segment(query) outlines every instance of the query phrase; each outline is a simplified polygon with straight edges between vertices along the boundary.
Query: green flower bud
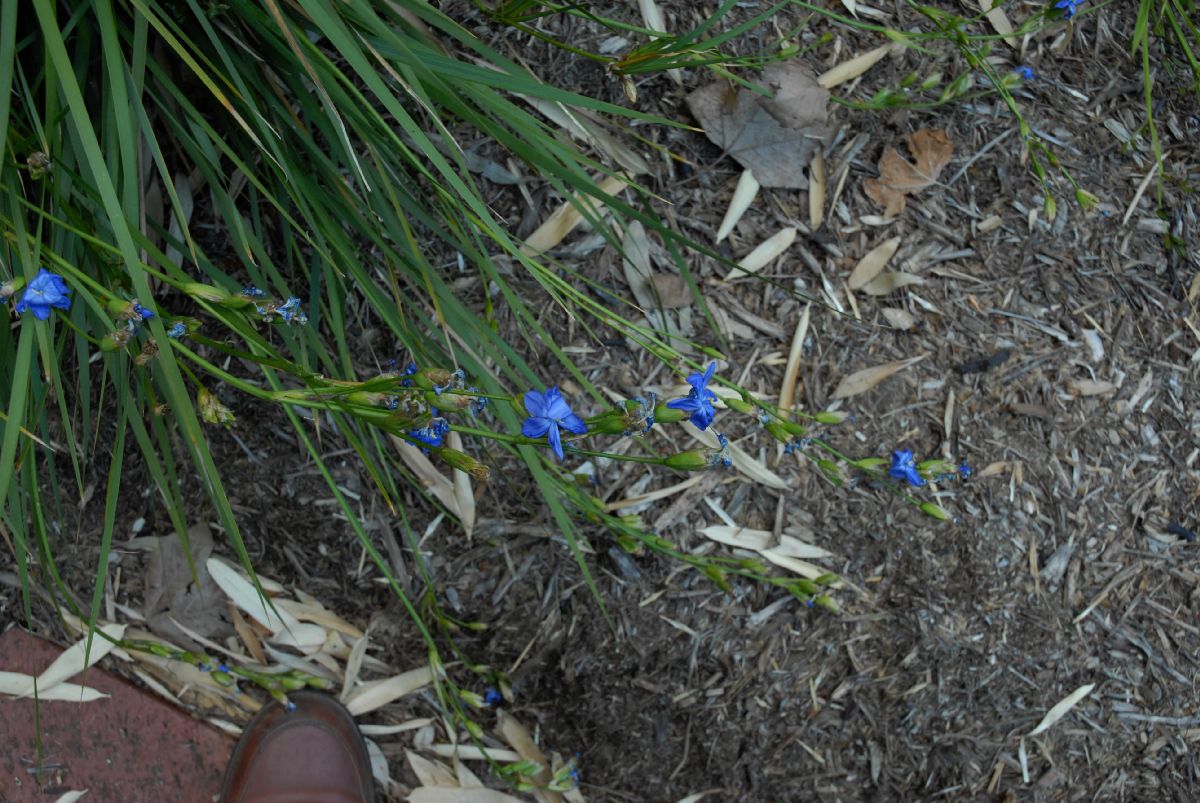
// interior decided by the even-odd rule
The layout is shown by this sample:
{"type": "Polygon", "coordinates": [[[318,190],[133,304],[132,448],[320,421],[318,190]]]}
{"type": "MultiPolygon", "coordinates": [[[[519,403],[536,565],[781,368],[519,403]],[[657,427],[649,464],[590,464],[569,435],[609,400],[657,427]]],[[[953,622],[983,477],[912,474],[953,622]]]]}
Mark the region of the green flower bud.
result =
{"type": "Polygon", "coordinates": [[[847,417],[847,414],[841,412],[823,411],[815,413],[813,417],[819,423],[830,425],[835,425],[843,423],[847,417]]]}
{"type": "Polygon", "coordinates": [[[642,516],[636,512],[619,516],[619,519],[624,526],[631,529],[640,530],[644,528],[644,522],[642,516]]]}
{"type": "Polygon", "coordinates": [[[276,676],[278,684],[288,691],[305,689],[308,685],[306,678],[297,673],[290,672],[276,676]]]}
{"type": "Polygon", "coordinates": [[[949,473],[957,474],[957,468],[952,464],[944,460],[938,459],[930,459],[917,464],[917,470],[924,477],[929,477],[949,473]]]}
{"type": "Polygon", "coordinates": [[[721,400],[726,407],[740,413],[757,415],[757,406],[741,398],[725,398],[721,400]]]}
{"type": "Polygon", "coordinates": [[[701,449],[694,449],[671,455],[664,460],[664,465],[677,470],[688,471],[706,470],[709,466],[707,450],[701,449]]]}
{"type": "Polygon", "coordinates": [[[786,444],[791,440],[792,436],[788,431],[787,427],[781,422],[776,420],[772,420],[765,425],[766,430],[778,441],[786,444]]]}
{"type": "Polygon", "coordinates": [[[950,515],[945,510],[935,503],[926,501],[920,504],[920,510],[933,518],[943,521],[950,520],[950,515]]]}
{"type": "Polygon", "coordinates": [[[852,462],[849,464],[863,471],[871,471],[889,463],[886,458],[870,457],[872,458],[863,458],[852,462]]]}
{"type": "Polygon", "coordinates": [[[106,334],[101,340],[100,347],[102,351],[111,352],[124,348],[130,342],[133,333],[127,329],[119,329],[106,334]]]}
{"type": "Polygon", "coordinates": [[[226,301],[231,298],[230,294],[226,291],[220,288],[205,284],[197,283],[187,283],[181,289],[188,295],[199,300],[214,302],[219,302],[226,301]]]}
{"type": "Polygon", "coordinates": [[[1055,200],[1051,195],[1047,194],[1044,196],[1043,213],[1048,221],[1053,221],[1056,217],[1056,211],[1057,209],[1055,200]]]}
{"type": "Polygon", "coordinates": [[[838,613],[839,609],[834,601],[828,595],[819,595],[812,598],[815,606],[833,613],[838,613]]]}
{"type": "Polygon", "coordinates": [[[215,683],[223,687],[228,688],[234,685],[234,677],[227,672],[215,671],[210,674],[210,676],[215,683]]]}
{"type": "Polygon", "coordinates": [[[747,558],[739,561],[737,566],[742,570],[759,575],[766,575],[768,571],[768,567],[760,560],[752,558],[747,558]]]}
{"type": "Polygon", "coordinates": [[[122,644],[126,648],[148,653],[165,658],[176,658],[178,650],[166,646],[153,641],[138,639],[125,642],[122,644]]]}
{"type": "Polygon", "coordinates": [[[796,578],[793,582],[789,590],[795,595],[803,599],[810,598],[818,593],[818,588],[815,582],[806,578],[796,578]]]}
{"type": "Polygon", "coordinates": [[[355,391],[350,393],[346,397],[347,401],[366,406],[381,407],[385,407],[389,406],[389,402],[392,397],[388,394],[380,392],[355,391]]]}
{"type": "Polygon", "coordinates": [[[790,435],[801,438],[806,436],[808,432],[807,427],[797,422],[785,419],[773,419],[782,429],[790,435]]]}
{"type": "Polygon", "coordinates": [[[942,79],[942,73],[939,71],[935,71],[920,84],[920,88],[927,91],[939,85],[942,79]]]}
{"type": "Polygon", "coordinates": [[[674,544],[663,537],[648,533],[642,534],[642,542],[652,548],[663,550],[670,550],[674,549],[674,544]]]}
{"type": "Polygon", "coordinates": [[[220,401],[215,394],[211,393],[207,388],[201,387],[198,393],[197,400],[198,409],[201,419],[210,424],[230,425],[236,420],[230,409],[220,401]]]}
{"type": "Polygon", "coordinates": [[[654,407],[654,420],[659,423],[677,423],[685,419],[690,415],[685,411],[679,410],[667,407],[666,404],[659,404],[654,407]]]}
{"type": "Polygon", "coordinates": [[[1089,211],[1097,206],[1099,202],[1099,198],[1092,193],[1081,188],[1075,189],[1075,197],[1077,202],[1084,211],[1089,211]]]}
{"type": "Polygon", "coordinates": [[[824,459],[818,459],[816,463],[823,473],[834,485],[838,486],[842,485],[844,481],[841,474],[841,469],[835,461],[824,459]]]}
{"type": "Polygon", "coordinates": [[[719,442],[719,448],[713,449],[706,448],[689,450],[667,457],[664,461],[664,465],[678,470],[693,471],[721,467],[726,468],[732,465],[732,461],[729,455],[729,447],[727,437],[720,433],[715,433],[719,442]]]}
{"type": "Polygon", "coordinates": [[[618,534],[616,538],[618,545],[626,552],[635,556],[641,556],[644,552],[644,547],[641,541],[633,537],[626,534],[618,534]]]}
{"type": "Polygon", "coordinates": [[[152,361],[157,355],[159,351],[157,343],[153,338],[149,338],[143,345],[141,352],[134,359],[135,364],[140,367],[145,365],[152,361]]]}
{"type": "Polygon", "coordinates": [[[589,433],[605,435],[620,435],[626,431],[626,412],[619,410],[610,410],[606,412],[585,420],[589,433]]]}
{"type": "Polygon", "coordinates": [[[721,590],[727,594],[732,593],[732,587],[728,580],[726,572],[714,565],[710,564],[703,567],[703,573],[718,586],[721,590]]]}
{"type": "Polygon", "coordinates": [[[488,467],[474,458],[460,451],[444,447],[434,450],[442,460],[454,468],[469,474],[480,483],[489,480],[490,472],[488,467]]]}
{"type": "Polygon", "coordinates": [[[50,157],[45,153],[41,151],[33,151],[26,158],[26,164],[29,170],[30,178],[34,180],[39,180],[53,169],[53,163],[50,157]]]}

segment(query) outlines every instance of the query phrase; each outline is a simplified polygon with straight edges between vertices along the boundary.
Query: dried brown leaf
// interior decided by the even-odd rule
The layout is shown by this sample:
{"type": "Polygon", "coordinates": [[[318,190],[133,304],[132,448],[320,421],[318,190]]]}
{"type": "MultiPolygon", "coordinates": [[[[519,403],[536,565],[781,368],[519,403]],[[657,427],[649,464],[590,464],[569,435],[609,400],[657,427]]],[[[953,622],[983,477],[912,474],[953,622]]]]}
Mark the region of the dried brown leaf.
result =
{"type": "Polygon", "coordinates": [[[910,313],[905,310],[896,308],[883,308],[881,311],[890,326],[896,329],[904,331],[912,330],[916,323],[916,318],[910,313]]]}
{"type": "Polygon", "coordinates": [[[886,55],[892,48],[892,44],[885,44],[850,59],[837,65],[820,76],[817,80],[820,86],[830,89],[863,74],[886,55]]]}
{"type": "Polygon", "coordinates": [[[792,61],[769,65],[761,75],[760,84],[774,92],[774,98],[768,98],[750,89],[733,87],[728,81],[717,81],[693,91],[687,98],[689,108],[709,139],[752,172],[761,186],[772,188],[804,189],[809,185],[804,171],[817,145],[827,137],[827,106],[829,91],[818,84],[809,68],[801,62],[792,61]]]}
{"type": "Polygon", "coordinates": [[[651,284],[657,297],[657,304],[666,309],[674,309],[692,306],[693,300],[691,290],[686,281],[680,276],[672,274],[659,274],[651,277],[651,284]]]}
{"type": "Polygon", "coordinates": [[[719,243],[730,233],[750,206],[757,195],[760,185],[754,176],[752,170],[746,169],[739,178],[739,180],[717,233],[715,241],[719,243]]]}
{"type": "Polygon", "coordinates": [[[169,639],[178,640],[184,636],[172,619],[206,637],[223,637],[230,632],[230,626],[220,616],[224,595],[209,576],[205,564],[213,551],[213,541],[208,525],[202,522],[189,528],[187,534],[191,563],[177,534],[146,540],[153,548],[147,566],[144,614],[151,630],[169,639]],[[194,565],[196,583],[191,570],[194,565]]]}
{"type": "Polygon", "coordinates": [[[1109,381],[1086,379],[1076,379],[1068,382],[1068,388],[1074,394],[1082,397],[1086,397],[1109,394],[1114,392],[1118,389],[1115,384],[1109,381]]]}
{"type": "Polygon", "coordinates": [[[861,290],[865,293],[872,296],[886,296],[906,286],[924,283],[924,279],[916,275],[900,272],[893,272],[889,271],[880,274],[862,287],[861,290]]]}
{"type": "Polygon", "coordinates": [[[990,0],[978,0],[979,6],[993,27],[1010,47],[1019,48],[1019,39],[1015,36],[1013,27],[1002,6],[990,0]]]}
{"type": "Polygon", "coordinates": [[[834,399],[844,398],[860,394],[873,388],[885,379],[897,372],[923,359],[925,355],[921,355],[916,357],[875,366],[858,371],[844,378],[839,384],[832,397],[834,399]]]}
{"type": "Polygon", "coordinates": [[[941,172],[949,162],[953,152],[953,145],[946,130],[921,129],[905,138],[914,162],[909,162],[892,146],[887,147],[879,163],[880,179],[867,179],[864,183],[864,190],[871,199],[885,208],[885,215],[889,217],[897,215],[905,208],[907,196],[918,192],[934,184],[941,172]]]}
{"type": "Polygon", "coordinates": [[[874,248],[862,257],[846,281],[851,290],[857,290],[861,288],[880,274],[897,250],[902,241],[902,237],[892,237],[874,248]]]}

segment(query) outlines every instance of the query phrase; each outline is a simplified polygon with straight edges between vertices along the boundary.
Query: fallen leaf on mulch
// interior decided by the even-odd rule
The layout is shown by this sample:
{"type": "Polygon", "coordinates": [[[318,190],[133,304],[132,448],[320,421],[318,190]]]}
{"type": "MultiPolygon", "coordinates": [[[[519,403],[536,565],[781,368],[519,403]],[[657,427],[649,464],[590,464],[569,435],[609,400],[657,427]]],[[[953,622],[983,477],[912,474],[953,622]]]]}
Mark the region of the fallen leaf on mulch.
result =
{"type": "Polygon", "coordinates": [[[1111,382],[1101,380],[1083,379],[1074,379],[1067,382],[1069,390],[1075,395],[1083,397],[1087,397],[1107,394],[1115,392],[1117,389],[1116,385],[1111,382]]]}
{"type": "Polygon", "coordinates": [[[1001,5],[990,0],[978,0],[978,4],[993,27],[1003,38],[1005,42],[1014,48],[1019,48],[1019,39],[1015,36],[1013,27],[1001,5]]]}
{"type": "Polygon", "coordinates": [[[180,625],[207,638],[220,638],[232,633],[230,624],[221,617],[225,595],[211,578],[205,565],[213,550],[212,536],[208,525],[202,522],[189,528],[187,534],[188,545],[195,570],[195,582],[182,544],[177,533],[147,541],[152,550],[147,564],[144,613],[150,630],[172,641],[188,641],[180,625]]]}
{"type": "Polygon", "coordinates": [[[731,269],[726,278],[731,279],[742,278],[751,273],[756,273],[770,264],[787,250],[794,241],[798,231],[796,227],[786,227],[764,241],[739,261],[737,268],[731,269]]]}
{"type": "MultiPolygon", "coordinates": [[[[734,469],[749,479],[765,486],[782,490],[786,490],[790,487],[783,479],[769,469],[761,462],[736,445],[731,443],[728,448],[734,469]]],[[[683,425],[690,435],[706,447],[715,450],[719,448],[718,438],[713,434],[712,430],[700,430],[686,420],[683,425]]]]}
{"type": "Polygon", "coordinates": [[[1095,687],[1095,683],[1090,683],[1078,688],[1050,709],[1039,724],[1028,735],[1032,737],[1044,732],[1058,721],[1084,698],[1092,692],[1095,687]]]}
{"type": "Polygon", "coordinates": [[[830,552],[786,534],[776,539],[772,532],[728,525],[713,525],[700,530],[701,534],[714,541],[737,548],[755,551],[772,563],[809,579],[814,579],[829,573],[824,569],[803,559],[822,559],[835,557],[830,552]]]}
{"type": "Polygon", "coordinates": [[[746,169],[741,175],[717,233],[715,241],[719,243],[730,233],[750,206],[756,196],[760,186],[753,174],[752,170],[746,169]]]}
{"type": "MultiPolygon", "coordinates": [[[[551,780],[550,763],[548,758],[537,745],[527,728],[519,720],[500,709],[497,713],[497,722],[496,731],[524,760],[538,766],[539,770],[528,778],[529,781],[540,786],[547,786],[551,780]]],[[[561,803],[563,797],[556,792],[544,789],[533,790],[534,797],[545,803],[561,803]]]]}
{"type": "Polygon", "coordinates": [[[279,644],[298,648],[308,656],[319,651],[326,639],[326,631],[318,625],[301,623],[295,616],[278,606],[268,605],[252,583],[231,566],[216,558],[209,558],[205,564],[212,579],[237,606],[260,624],[269,629],[275,642],[279,644]]]}
{"type": "Polygon", "coordinates": [[[89,645],[86,637],[63,651],[55,661],[35,678],[24,673],[0,671],[0,695],[22,698],[35,696],[41,700],[71,701],[79,703],[95,701],[110,696],[93,688],[63,682],[96,663],[110,652],[114,645],[110,639],[118,640],[122,638],[126,629],[124,625],[104,624],[98,626],[108,638],[101,636],[92,636],[89,645]]]}
{"type": "Polygon", "coordinates": [[[860,76],[882,59],[894,46],[889,43],[854,57],[837,65],[821,75],[817,80],[821,87],[829,89],[860,76]]]}
{"type": "Polygon", "coordinates": [[[860,288],[865,293],[872,296],[886,296],[906,286],[925,283],[923,278],[909,273],[887,271],[880,274],[860,288]]]}
{"type": "Polygon", "coordinates": [[[684,278],[673,274],[659,274],[651,277],[651,282],[657,297],[658,302],[664,309],[674,309],[692,306],[693,300],[691,290],[684,278]]]}
{"type": "Polygon", "coordinates": [[[903,331],[911,330],[916,325],[916,318],[910,313],[905,310],[896,308],[883,308],[881,311],[884,317],[893,328],[903,331]]]}
{"type": "Polygon", "coordinates": [[[885,216],[892,217],[902,212],[906,205],[906,196],[914,194],[936,183],[938,176],[949,162],[953,151],[953,145],[946,130],[921,129],[905,138],[914,162],[909,162],[892,146],[887,147],[879,163],[880,179],[867,179],[864,183],[864,190],[871,199],[885,207],[885,216]]]}
{"type": "Polygon", "coordinates": [[[858,263],[846,281],[851,290],[858,290],[879,275],[895,253],[902,241],[902,237],[892,237],[874,248],[864,256],[858,263]]]}
{"type": "Polygon", "coordinates": [[[923,359],[926,355],[921,355],[910,359],[897,361],[860,370],[842,379],[832,396],[835,400],[860,394],[873,388],[885,379],[897,372],[923,359]]]}
{"type": "MultiPolygon", "coordinates": [[[[521,250],[525,255],[536,255],[554,248],[572,231],[585,220],[582,212],[571,201],[564,201],[529,237],[521,250]]],[[[609,176],[597,181],[601,193],[612,196],[620,192],[629,182],[623,177],[609,176]]],[[[591,213],[597,217],[602,217],[604,212],[595,199],[588,195],[581,193],[576,196],[577,203],[586,204],[591,213]]]]}
{"type": "Polygon", "coordinates": [[[774,98],[767,98],[751,89],[733,87],[728,81],[717,81],[693,91],[687,98],[688,107],[710,140],[748,169],[761,186],[772,188],[803,189],[809,185],[804,170],[818,144],[826,139],[829,91],[819,85],[808,67],[800,61],[771,64],[763,72],[759,83],[774,92],[774,98]]]}

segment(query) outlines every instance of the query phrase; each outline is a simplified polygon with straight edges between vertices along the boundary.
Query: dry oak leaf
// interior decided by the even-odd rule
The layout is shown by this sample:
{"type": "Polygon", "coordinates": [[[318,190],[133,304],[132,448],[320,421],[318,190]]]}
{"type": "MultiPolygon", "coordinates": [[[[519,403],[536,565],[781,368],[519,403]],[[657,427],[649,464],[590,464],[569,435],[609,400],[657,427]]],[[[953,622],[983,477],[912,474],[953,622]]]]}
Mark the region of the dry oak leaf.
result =
{"type": "Polygon", "coordinates": [[[774,63],[765,68],[757,83],[775,93],[770,99],[748,88],[736,88],[723,79],[696,89],[686,99],[687,105],[709,139],[748,169],[763,188],[804,189],[809,185],[804,171],[817,145],[827,139],[827,106],[829,91],[818,84],[809,67],[800,61],[774,63]]]}
{"type": "Polygon", "coordinates": [[[864,190],[871,199],[885,207],[885,215],[889,218],[902,212],[906,204],[906,196],[916,193],[936,183],[938,176],[949,162],[953,151],[953,145],[946,130],[921,129],[906,136],[908,148],[916,163],[908,162],[894,147],[888,146],[879,162],[880,179],[867,179],[864,183],[864,190]]]}

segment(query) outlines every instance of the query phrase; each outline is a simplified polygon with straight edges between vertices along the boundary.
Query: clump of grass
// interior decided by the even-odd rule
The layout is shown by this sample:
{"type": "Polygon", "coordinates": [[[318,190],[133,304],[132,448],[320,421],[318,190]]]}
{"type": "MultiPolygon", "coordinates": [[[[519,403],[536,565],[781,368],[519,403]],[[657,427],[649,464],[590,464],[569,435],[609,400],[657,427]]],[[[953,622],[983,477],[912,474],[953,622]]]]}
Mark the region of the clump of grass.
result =
{"type": "MultiPolygon", "coordinates": [[[[256,578],[223,472],[208,442],[215,427],[238,427],[233,397],[270,408],[287,419],[362,547],[420,628],[436,667],[456,631],[482,625],[446,615],[430,577],[422,599],[409,599],[376,549],[318,446],[318,425],[343,437],[382,500],[405,521],[403,484],[417,484],[396,449],[417,449],[482,481],[497,460],[523,464],[597,595],[581,545],[580,522],[603,528],[628,552],[648,551],[690,565],[726,589],[735,578],[771,583],[814,605],[835,609],[828,591],[834,577],[783,578],[757,560],[691,555],[632,520],[613,515],[557,461],[567,453],[682,470],[720,468],[729,461],[723,448],[613,454],[603,439],[688,419],[704,430],[716,415],[698,364],[689,364],[691,392],[672,400],[630,399],[612,406],[542,323],[541,309],[551,305],[593,330],[616,331],[675,369],[687,364],[669,334],[634,324],[634,306],[597,301],[587,275],[526,252],[485,200],[457,135],[482,136],[543,179],[616,245],[615,227],[638,221],[663,239],[705,310],[682,249],[699,247],[665,225],[636,186],[612,196],[599,183],[619,171],[567,142],[519,99],[525,97],[647,123],[675,124],[547,85],[430,6],[422,2],[221,4],[139,0],[117,9],[109,3],[33,1],[0,6],[0,292],[20,318],[0,333],[0,374],[8,396],[0,423],[0,521],[11,534],[26,619],[33,619],[30,589],[36,583],[73,607],[57,568],[66,546],[59,523],[92,491],[95,454],[107,451],[94,590],[87,610],[75,611],[95,629],[129,463],[138,460],[188,554],[188,486],[200,483],[238,561],[256,578]],[[527,344],[503,339],[498,303],[529,339],[548,351],[549,377],[525,358],[527,344]],[[600,413],[584,420],[546,387],[569,379],[600,413]],[[450,262],[476,278],[480,295],[463,297],[441,265],[450,262]],[[385,333],[369,350],[356,346],[356,334],[372,328],[385,333]],[[464,438],[462,451],[443,441],[450,430],[464,438]]],[[[836,485],[857,479],[885,484],[932,516],[946,517],[942,509],[899,490],[960,469],[932,462],[850,458],[808,432],[813,420],[763,404],[727,381],[741,396],[723,405],[812,463],[836,485]]],[[[720,49],[747,26],[715,32],[730,2],[710,22],[677,37],[656,37],[608,66],[620,76],[701,65],[729,72],[765,58],[731,59],[720,49]]],[[[447,679],[438,686],[444,703],[473,734],[470,693],[447,679]]],[[[512,2],[496,14],[504,24],[527,30],[533,4],[512,2]]],[[[503,677],[457,653],[483,679],[503,685],[503,677]]]]}

